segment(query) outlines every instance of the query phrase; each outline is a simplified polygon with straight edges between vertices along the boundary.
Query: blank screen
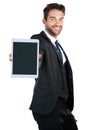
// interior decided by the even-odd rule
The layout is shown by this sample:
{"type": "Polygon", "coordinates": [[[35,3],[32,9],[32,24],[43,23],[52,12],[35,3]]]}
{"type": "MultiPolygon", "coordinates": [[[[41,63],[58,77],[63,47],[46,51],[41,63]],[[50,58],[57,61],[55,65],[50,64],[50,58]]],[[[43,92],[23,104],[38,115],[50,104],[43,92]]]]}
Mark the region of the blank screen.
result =
{"type": "Polygon", "coordinates": [[[26,42],[13,42],[13,69],[12,71],[13,75],[32,75],[30,76],[35,75],[37,75],[38,64],[37,61],[38,63],[37,57],[38,59],[38,50],[37,52],[38,45],[36,41],[36,43],[34,42],[28,42],[30,43],[26,42]]]}

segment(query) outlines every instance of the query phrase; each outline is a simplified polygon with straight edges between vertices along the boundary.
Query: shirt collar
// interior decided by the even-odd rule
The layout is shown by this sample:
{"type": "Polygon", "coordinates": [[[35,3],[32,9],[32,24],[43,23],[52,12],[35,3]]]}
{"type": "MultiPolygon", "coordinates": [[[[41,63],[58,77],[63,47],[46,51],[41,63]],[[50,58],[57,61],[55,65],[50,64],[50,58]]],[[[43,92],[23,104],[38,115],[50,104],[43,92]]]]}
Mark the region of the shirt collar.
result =
{"type": "MultiPolygon", "coordinates": [[[[49,39],[50,39],[54,46],[56,46],[55,43],[55,42],[57,39],[53,37],[45,30],[44,31],[45,33],[49,39]]],[[[67,62],[66,61],[66,58],[64,54],[62,49],[60,48],[61,51],[63,56],[63,63],[67,62]]]]}
{"type": "Polygon", "coordinates": [[[51,41],[54,45],[55,47],[55,42],[57,39],[52,36],[45,30],[44,31],[47,36],[51,41]]]}

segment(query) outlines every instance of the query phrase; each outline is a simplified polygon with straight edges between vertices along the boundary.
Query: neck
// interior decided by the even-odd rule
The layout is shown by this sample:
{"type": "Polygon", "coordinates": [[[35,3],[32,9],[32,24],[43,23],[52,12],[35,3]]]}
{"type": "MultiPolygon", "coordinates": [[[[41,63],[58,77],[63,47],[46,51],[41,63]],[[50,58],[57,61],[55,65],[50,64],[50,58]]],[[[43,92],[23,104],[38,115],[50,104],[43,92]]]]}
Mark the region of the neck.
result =
{"type": "Polygon", "coordinates": [[[52,37],[53,39],[57,39],[57,36],[55,36],[51,35],[46,29],[44,30],[48,37],[52,37]]]}

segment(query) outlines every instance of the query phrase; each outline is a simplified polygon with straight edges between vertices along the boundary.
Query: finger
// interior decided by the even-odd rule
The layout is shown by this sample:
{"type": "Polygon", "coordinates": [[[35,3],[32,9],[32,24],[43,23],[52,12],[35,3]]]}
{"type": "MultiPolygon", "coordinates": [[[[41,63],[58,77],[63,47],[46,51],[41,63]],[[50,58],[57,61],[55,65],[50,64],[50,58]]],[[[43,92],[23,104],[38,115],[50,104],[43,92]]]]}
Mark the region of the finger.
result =
{"type": "Polygon", "coordinates": [[[9,58],[9,61],[12,61],[12,58],[9,58]]]}
{"type": "Polygon", "coordinates": [[[12,54],[10,52],[9,57],[12,57],[12,54]]]}
{"type": "Polygon", "coordinates": [[[42,57],[42,55],[40,53],[38,57],[39,57],[40,60],[42,57]]]}
{"type": "Polygon", "coordinates": [[[9,57],[9,61],[12,61],[12,54],[10,52],[9,57]]]}

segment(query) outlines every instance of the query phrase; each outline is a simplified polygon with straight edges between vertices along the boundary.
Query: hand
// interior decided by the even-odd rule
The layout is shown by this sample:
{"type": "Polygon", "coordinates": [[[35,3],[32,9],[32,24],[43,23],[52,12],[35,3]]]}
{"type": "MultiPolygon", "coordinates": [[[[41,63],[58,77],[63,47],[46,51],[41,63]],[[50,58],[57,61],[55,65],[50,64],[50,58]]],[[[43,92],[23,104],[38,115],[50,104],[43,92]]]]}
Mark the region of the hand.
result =
{"type": "Polygon", "coordinates": [[[12,58],[12,54],[10,52],[9,57],[9,61],[10,61],[14,60],[12,58]]]}
{"type": "Polygon", "coordinates": [[[40,54],[38,56],[40,60],[42,57],[42,55],[40,54]]]}
{"type": "MultiPolygon", "coordinates": [[[[9,57],[9,61],[12,61],[13,60],[12,55],[10,52],[9,57]]],[[[39,53],[38,58],[41,59],[42,57],[41,53],[40,55],[39,53]]]]}

